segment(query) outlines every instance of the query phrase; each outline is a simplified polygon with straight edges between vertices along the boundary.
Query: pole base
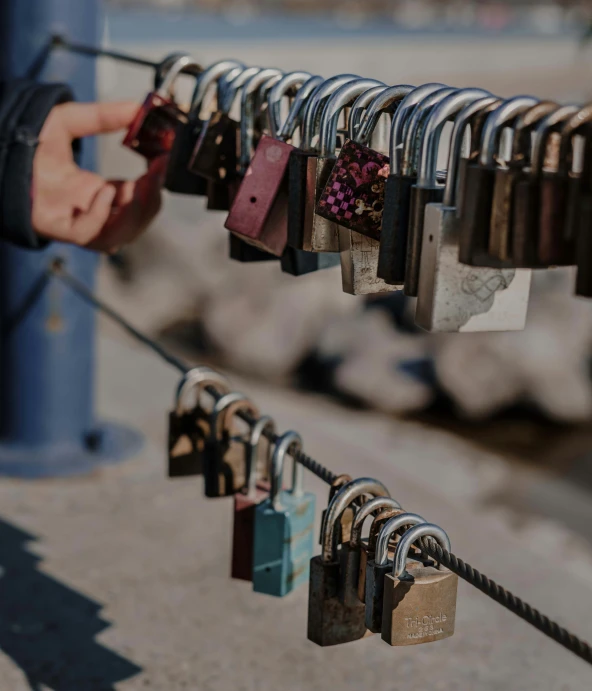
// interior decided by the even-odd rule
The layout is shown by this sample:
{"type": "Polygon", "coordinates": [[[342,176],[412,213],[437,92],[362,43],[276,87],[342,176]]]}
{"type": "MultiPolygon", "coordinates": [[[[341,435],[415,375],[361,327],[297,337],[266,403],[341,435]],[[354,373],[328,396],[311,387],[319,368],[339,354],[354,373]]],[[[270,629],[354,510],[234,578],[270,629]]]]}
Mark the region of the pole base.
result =
{"type": "Polygon", "coordinates": [[[136,455],[143,447],[143,436],[135,430],[116,423],[104,423],[88,434],[82,444],[69,443],[43,446],[29,446],[18,443],[0,442],[0,476],[28,479],[63,477],[89,474],[102,466],[118,463],[136,455]]]}

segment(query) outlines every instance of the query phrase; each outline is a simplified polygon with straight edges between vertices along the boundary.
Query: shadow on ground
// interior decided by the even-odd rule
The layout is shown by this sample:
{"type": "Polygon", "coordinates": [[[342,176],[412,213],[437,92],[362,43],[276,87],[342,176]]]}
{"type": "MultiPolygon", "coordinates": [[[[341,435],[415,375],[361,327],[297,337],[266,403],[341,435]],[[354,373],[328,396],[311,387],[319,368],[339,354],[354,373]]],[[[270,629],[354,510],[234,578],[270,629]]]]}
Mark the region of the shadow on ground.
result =
{"type": "Polygon", "coordinates": [[[63,584],[38,569],[41,559],[28,551],[28,543],[38,538],[0,519],[0,647],[23,671],[33,691],[49,688],[53,691],[115,691],[115,684],[138,674],[141,668],[95,641],[96,635],[111,625],[100,617],[102,605],[63,584]]]}

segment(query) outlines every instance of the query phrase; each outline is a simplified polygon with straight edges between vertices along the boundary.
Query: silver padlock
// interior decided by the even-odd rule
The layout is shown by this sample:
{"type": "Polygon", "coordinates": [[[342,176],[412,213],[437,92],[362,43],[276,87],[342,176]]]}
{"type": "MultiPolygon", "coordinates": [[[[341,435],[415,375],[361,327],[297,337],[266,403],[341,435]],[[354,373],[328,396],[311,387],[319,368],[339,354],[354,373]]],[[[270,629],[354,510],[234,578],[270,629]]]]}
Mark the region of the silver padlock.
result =
{"type": "Polygon", "coordinates": [[[508,331],[524,329],[530,288],[531,271],[525,270],[474,267],[459,263],[459,247],[460,221],[457,213],[458,173],[465,131],[472,118],[491,103],[494,97],[486,97],[467,106],[456,118],[451,140],[447,178],[442,204],[429,204],[426,208],[417,305],[415,319],[417,325],[429,331],[440,332],[508,331]]]}

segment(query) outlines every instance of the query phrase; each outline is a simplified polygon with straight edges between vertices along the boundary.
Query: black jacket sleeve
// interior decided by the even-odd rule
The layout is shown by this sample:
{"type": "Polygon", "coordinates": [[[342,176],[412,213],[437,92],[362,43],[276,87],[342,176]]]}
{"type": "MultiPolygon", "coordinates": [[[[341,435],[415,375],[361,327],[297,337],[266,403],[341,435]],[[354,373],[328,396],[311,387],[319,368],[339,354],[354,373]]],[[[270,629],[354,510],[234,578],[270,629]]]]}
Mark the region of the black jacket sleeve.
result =
{"type": "Polygon", "coordinates": [[[32,198],[32,182],[33,160],[38,143],[38,136],[49,113],[55,105],[72,100],[72,94],[67,86],[56,84],[40,84],[26,80],[18,80],[0,83],[0,239],[28,248],[40,248],[46,245],[46,241],[36,235],[31,222],[32,198]]]}

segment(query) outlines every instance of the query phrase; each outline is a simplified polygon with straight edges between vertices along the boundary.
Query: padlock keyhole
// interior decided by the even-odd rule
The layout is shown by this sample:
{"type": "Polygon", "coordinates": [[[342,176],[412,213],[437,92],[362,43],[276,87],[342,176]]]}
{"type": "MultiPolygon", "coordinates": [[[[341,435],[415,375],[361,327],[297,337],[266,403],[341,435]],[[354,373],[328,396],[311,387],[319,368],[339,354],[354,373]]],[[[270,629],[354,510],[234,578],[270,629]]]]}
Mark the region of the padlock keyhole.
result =
{"type": "Polygon", "coordinates": [[[257,202],[257,198],[253,196],[253,197],[250,198],[250,202],[253,204],[255,204],[257,202]]]}

